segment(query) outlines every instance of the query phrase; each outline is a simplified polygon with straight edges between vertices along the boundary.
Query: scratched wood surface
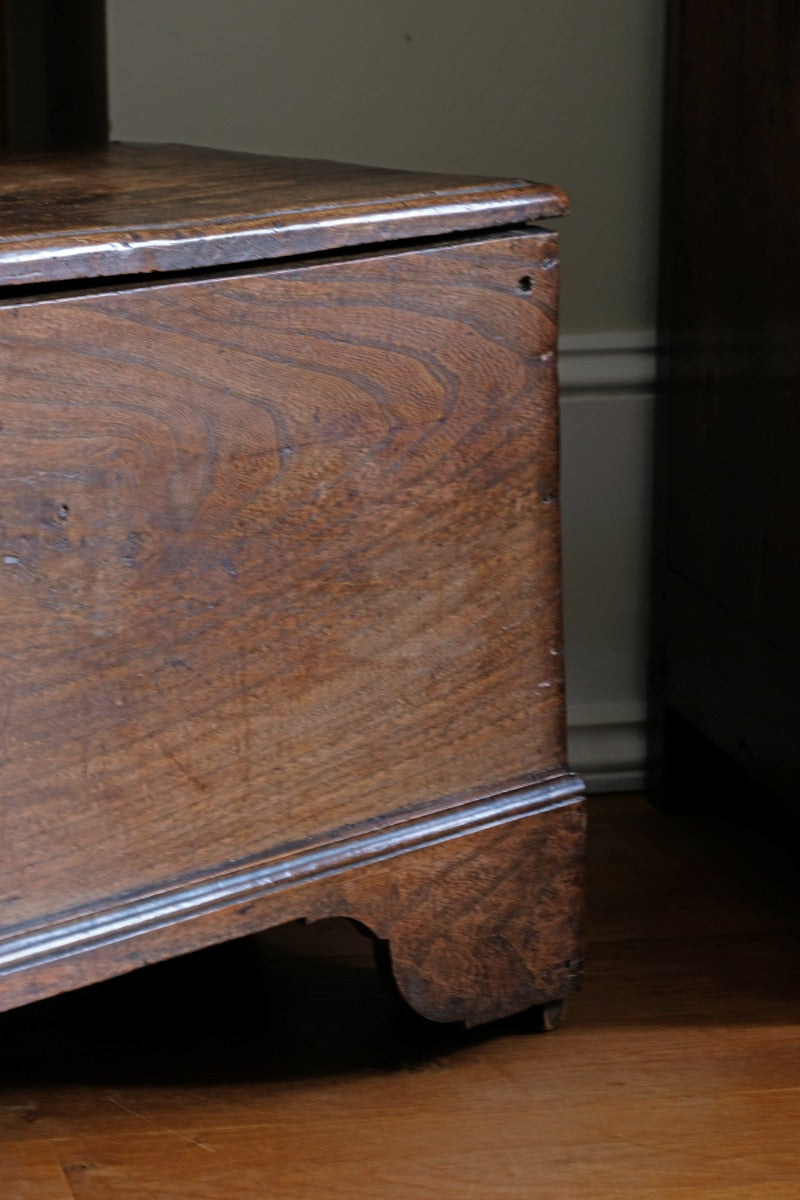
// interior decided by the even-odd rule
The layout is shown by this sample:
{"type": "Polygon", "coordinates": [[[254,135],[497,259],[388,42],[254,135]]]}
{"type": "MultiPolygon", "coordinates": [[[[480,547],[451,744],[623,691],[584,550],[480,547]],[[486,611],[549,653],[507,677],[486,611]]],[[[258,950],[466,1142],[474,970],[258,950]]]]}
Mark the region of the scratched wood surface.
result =
{"type": "MultiPolygon", "coordinates": [[[[418,1013],[433,1021],[478,1024],[535,1007],[544,1026],[551,1029],[563,1019],[563,999],[580,985],[584,948],[585,812],[571,777],[571,798],[512,821],[503,812],[505,796],[481,829],[434,830],[428,842],[405,848],[396,826],[373,822],[381,830],[375,852],[367,863],[336,860],[339,844],[312,860],[312,870],[304,874],[290,857],[280,866],[277,885],[262,877],[238,897],[224,891],[225,874],[212,868],[195,889],[168,889],[145,898],[114,894],[79,918],[48,916],[0,939],[0,1009],[6,1010],[188,952],[293,921],[348,916],[377,939],[387,987],[399,992],[418,1013]]],[[[208,856],[211,847],[203,843],[197,849],[208,856]]],[[[194,834],[188,825],[184,835],[189,842],[194,834]]]]}
{"type": "Polygon", "coordinates": [[[2,576],[0,606],[4,659],[0,912],[4,929],[148,889],[363,822],[481,788],[488,792],[560,762],[563,754],[555,384],[555,236],[542,232],[295,267],[0,305],[2,576]]]}
{"type": "Polygon", "coordinates": [[[408,172],[313,160],[280,158],[176,145],[112,145],[47,153],[18,150],[0,152],[0,285],[76,279],[144,271],[171,271],[242,262],[520,223],[563,214],[568,207],[564,193],[549,184],[408,172]]]}
{"type": "Polygon", "coordinates": [[[590,797],[589,971],[562,1030],[532,1037],[522,1019],[467,1032],[416,1022],[398,1009],[377,980],[367,940],[338,923],[284,929],[0,1016],[0,1197],[4,1200],[226,1200],[449,1197],[482,1200],[559,1200],[577,1195],[592,1200],[794,1200],[800,1192],[800,1049],[796,858],[791,837],[762,815],[738,825],[729,815],[664,816],[637,797],[590,797]]]}

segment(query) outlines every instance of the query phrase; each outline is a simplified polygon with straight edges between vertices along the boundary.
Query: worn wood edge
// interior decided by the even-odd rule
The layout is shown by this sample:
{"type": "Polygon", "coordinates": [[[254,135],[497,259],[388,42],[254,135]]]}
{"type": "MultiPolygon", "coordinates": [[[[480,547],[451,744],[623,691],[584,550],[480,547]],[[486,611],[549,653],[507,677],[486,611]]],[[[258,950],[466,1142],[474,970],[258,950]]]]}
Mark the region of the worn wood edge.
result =
{"type": "Polygon", "coordinates": [[[196,882],[183,882],[148,895],[142,895],[100,905],[87,913],[18,928],[0,939],[0,977],[27,970],[218,912],[224,908],[240,906],[359,867],[366,866],[454,839],[581,802],[584,790],[581,780],[571,772],[562,772],[522,786],[418,814],[400,814],[342,834],[334,834],[314,846],[274,852],[260,861],[214,873],[196,882]]]}
{"type": "Polygon", "coordinates": [[[353,914],[385,941],[384,975],[390,977],[399,996],[419,1015],[436,1022],[480,1025],[533,1009],[534,1027],[543,1028],[544,1006],[556,1006],[580,986],[583,971],[586,819],[585,803],[581,799],[469,837],[443,844],[391,866],[391,877],[402,900],[387,910],[365,907],[354,894],[353,914]]]}
{"type": "Polygon", "coordinates": [[[568,205],[564,193],[553,186],[515,181],[429,194],[410,194],[382,202],[381,210],[362,203],[336,203],[329,206],[289,209],[236,220],[221,217],[211,220],[212,232],[199,232],[189,224],[138,225],[126,231],[106,229],[79,230],[62,236],[38,235],[0,241],[0,286],[38,283],[186,269],[189,258],[192,270],[373,245],[388,241],[437,236],[519,224],[565,215],[568,205]]]}
{"type": "MultiPolygon", "coordinates": [[[[147,275],[139,273],[117,275],[113,277],[73,278],[4,284],[0,277],[0,309],[35,304],[60,303],[68,299],[96,298],[130,292],[151,290],[155,287],[195,286],[217,281],[285,273],[290,271],[398,256],[412,252],[420,254],[513,240],[550,239],[557,243],[560,235],[557,231],[533,222],[468,231],[382,242],[271,258],[153,272],[147,275]]],[[[548,270],[557,265],[556,259],[545,260],[542,270],[548,270]]],[[[532,356],[534,361],[551,358],[550,351],[532,356]]]]}

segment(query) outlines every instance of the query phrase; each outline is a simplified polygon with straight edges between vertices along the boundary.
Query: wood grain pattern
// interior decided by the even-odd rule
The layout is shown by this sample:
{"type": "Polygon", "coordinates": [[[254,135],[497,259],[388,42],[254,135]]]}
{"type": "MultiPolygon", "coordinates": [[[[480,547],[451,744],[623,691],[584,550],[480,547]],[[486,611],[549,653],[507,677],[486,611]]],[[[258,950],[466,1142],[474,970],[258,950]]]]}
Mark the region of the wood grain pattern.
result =
{"type": "Polygon", "coordinates": [[[10,151],[0,158],[0,285],[62,280],[148,271],[175,271],[316,252],[399,239],[416,238],[525,222],[563,214],[568,206],[563,192],[547,184],[425,174],[308,160],[276,158],[182,146],[113,145],[51,155],[10,151]]]}
{"type": "MultiPolygon", "coordinates": [[[[293,917],[350,913],[392,942],[398,983],[435,1019],[478,1020],[558,998],[575,985],[579,959],[581,826],[549,808],[521,823],[514,796],[527,787],[543,800],[563,761],[556,383],[556,236],[542,230],[318,261],[49,295],[16,293],[0,302],[1,623],[6,641],[2,724],[0,926],[5,957],[4,1007],[293,917]],[[492,798],[494,816],[463,862],[455,848],[409,848],[400,827],[432,818],[440,842],[450,812],[492,798]],[[352,897],[338,848],[357,837],[373,867],[352,872],[352,897]],[[393,865],[383,869],[372,850],[384,830],[394,831],[393,865]],[[407,907],[424,875],[430,899],[417,928],[407,907]],[[450,966],[422,948],[449,937],[450,966]],[[271,880],[281,862],[290,893],[275,896],[271,880]],[[492,834],[489,824],[514,820],[515,834],[492,834]],[[229,881],[260,880],[251,897],[229,881]],[[497,952],[500,922],[514,951],[497,952]]],[[[566,799],[579,812],[577,780],[563,775],[566,799]]],[[[459,835],[476,828],[472,816],[454,818],[459,835]]]]}
{"type": "MultiPolygon", "coordinates": [[[[392,824],[375,820],[383,836],[373,836],[373,853],[355,862],[336,856],[337,846],[325,846],[305,873],[290,858],[273,864],[272,878],[253,880],[247,892],[230,895],[216,873],[210,870],[202,884],[140,899],[110,898],[80,920],[48,919],[0,939],[0,1009],[6,1009],[216,943],[240,937],[293,920],[348,915],[390,945],[394,983],[419,1013],[433,1020],[476,1023],[558,1000],[578,987],[582,966],[584,817],[580,783],[566,774],[550,795],[521,818],[509,797],[496,797],[492,817],[477,825],[436,820],[443,828],[412,845],[405,844],[392,824]]],[[[545,783],[529,790],[548,795],[545,783]]]]}
{"type": "Polygon", "coordinates": [[[583,804],[573,803],[551,812],[502,826],[487,834],[461,838],[404,858],[380,912],[368,901],[366,915],[357,876],[344,875],[349,901],[348,909],[335,908],[362,919],[377,935],[389,941],[392,971],[401,993],[417,1013],[432,1020],[475,1025],[559,1000],[577,989],[583,968],[584,820],[583,804]]]}
{"type": "Polygon", "coordinates": [[[4,925],[36,919],[69,896],[73,910],[117,892],[190,876],[213,862],[236,863],[266,846],[291,846],[359,820],[481,787],[489,792],[559,759],[562,715],[558,575],[551,234],[406,255],[0,308],[3,397],[0,492],[4,513],[1,619],[6,636],[3,793],[5,845],[17,851],[2,873],[4,925]],[[536,297],[516,291],[525,272],[537,275],[536,297]],[[196,836],[184,836],[189,811],[196,836]]]}
{"type": "Polygon", "coordinates": [[[372,819],[343,830],[333,839],[329,834],[294,849],[273,847],[239,865],[221,864],[195,882],[178,882],[149,893],[121,897],[116,895],[85,913],[50,914],[42,926],[24,925],[21,932],[12,931],[0,939],[0,969],[8,971],[44,964],[60,957],[107,947],[112,942],[153,932],[169,925],[228,910],[226,921],[251,913],[254,902],[330,875],[365,866],[528,817],[539,816],[576,802],[581,793],[579,781],[569,772],[544,775],[529,785],[496,795],[470,797],[448,806],[446,797],[412,811],[372,819]]]}
{"type": "Polygon", "coordinates": [[[759,817],[740,824],[718,814],[666,817],[638,796],[589,799],[589,970],[561,1031],[531,1037],[528,1016],[469,1031],[412,1020],[378,983],[368,942],[346,923],[290,926],[0,1016],[0,1195],[5,1200],[103,1200],[151,1196],[166,1200],[244,1200],[357,1197],[557,1200],[577,1196],[591,1200],[796,1200],[799,1190],[800,1057],[797,872],[794,848],[778,826],[759,817]]]}

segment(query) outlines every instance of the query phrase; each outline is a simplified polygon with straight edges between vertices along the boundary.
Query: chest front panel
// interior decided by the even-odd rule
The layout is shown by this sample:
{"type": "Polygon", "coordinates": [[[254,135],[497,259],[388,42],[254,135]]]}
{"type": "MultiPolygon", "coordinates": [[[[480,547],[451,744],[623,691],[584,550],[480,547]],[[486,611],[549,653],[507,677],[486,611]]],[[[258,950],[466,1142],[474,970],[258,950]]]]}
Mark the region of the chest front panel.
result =
{"type": "Polygon", "coordinates": [[[171,880],[188,880],[277,847],[327,842],[343,829],[484,787],[487,794],[562,760],[555,360],[555,235],[533,232],[280,268],[6,301],[0,309],[0,622],[4,631],[0,766],[1,811],[0,929],[12,929],[56,911],[80,911],[111,895],[147,893],[171,880]]]}

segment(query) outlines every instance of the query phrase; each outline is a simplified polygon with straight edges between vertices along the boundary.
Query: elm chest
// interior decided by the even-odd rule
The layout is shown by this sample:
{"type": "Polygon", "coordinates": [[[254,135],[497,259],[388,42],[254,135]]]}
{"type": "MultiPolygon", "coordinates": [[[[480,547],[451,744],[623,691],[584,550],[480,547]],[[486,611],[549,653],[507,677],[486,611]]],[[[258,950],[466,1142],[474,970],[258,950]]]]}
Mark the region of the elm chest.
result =
{"type": "Polygon", "coordinates": [[[546,185],[435,176],[175,147],[111,146],[78,153],[5,156],[0,181],[0,619],[3,645],[0,708],[0,1009],[293,919],[351,916],[388,944],[396,983],[411,1004],[431,1019],[480,1022],[534,1005],[557,1006],[579,977],[583,833],[582,785],[564,766],[559,557],[556,368],[557,236],[531,223],[564,211],[563,195],[546,185]]]}

